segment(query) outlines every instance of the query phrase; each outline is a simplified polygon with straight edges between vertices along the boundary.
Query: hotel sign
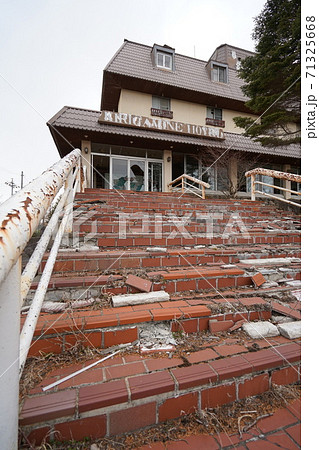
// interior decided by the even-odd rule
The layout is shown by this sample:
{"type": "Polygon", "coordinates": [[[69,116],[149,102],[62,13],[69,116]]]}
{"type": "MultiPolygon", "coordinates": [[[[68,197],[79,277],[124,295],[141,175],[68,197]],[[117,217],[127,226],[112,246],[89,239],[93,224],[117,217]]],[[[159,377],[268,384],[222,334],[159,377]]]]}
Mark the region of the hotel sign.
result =
{"type": "Polygon", "coordinates": [[[209,126],[196,125],[160,118],[152,118],[125,113],[106,111],[102,111],[98,121],[99,123],[130,127],[173,133],[216,139],[225,139],[223,130],[220,128],[209,126]]]}

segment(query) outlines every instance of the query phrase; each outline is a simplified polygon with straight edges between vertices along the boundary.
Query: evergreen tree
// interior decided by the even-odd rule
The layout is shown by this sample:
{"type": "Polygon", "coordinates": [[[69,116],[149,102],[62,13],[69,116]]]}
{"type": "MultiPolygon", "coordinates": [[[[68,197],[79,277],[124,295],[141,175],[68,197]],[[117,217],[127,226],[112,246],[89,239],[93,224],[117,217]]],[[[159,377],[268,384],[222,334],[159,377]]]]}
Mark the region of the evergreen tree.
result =
{"type": "Polygon", "coordinates": [[[261,142],[262,145],[286,145],[292,143],[300,142],[300,137],[291,123],[300,125],[301,109],[300,75],[301,71],[301,0],[268,0],[259,16],[254,19],[255,27],[252,36],[256,43],[256,55],[244,58],[238,75],[246,82],[242,89],[249,99],[246,104],[253,112],[259,115],[264,113],[261,119],[255,125],[253,120],[241,117],[233,119],[238,127],[245,128],[245,134],[252,137],[261,142]]]}

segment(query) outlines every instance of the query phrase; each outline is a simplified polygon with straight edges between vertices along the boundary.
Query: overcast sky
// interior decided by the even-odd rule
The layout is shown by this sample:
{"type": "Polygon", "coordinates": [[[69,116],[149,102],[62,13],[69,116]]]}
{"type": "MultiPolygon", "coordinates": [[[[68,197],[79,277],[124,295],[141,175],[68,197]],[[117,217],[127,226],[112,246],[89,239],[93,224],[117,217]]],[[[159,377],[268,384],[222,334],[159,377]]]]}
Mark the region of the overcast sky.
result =
{"type": "Polygon", "coordinates": [[[20,173],[25,172],[24,184],[28,183],[60,158],[49,131],[46,122],[65,105],[99,110],[103,69],[125,39],[149,45],[166,44],[175,48],[176,52],[208,61],[216,46],[226,43],[250,50],[255,50],[251,35],[254,25],[253,19],[263,10],[264,0],[134,0],[0,0],[0,87],[1,109],[0,134],[0,203],[11,195],[11,188],[4,183],[12,180],[20,186],[20,173]]]}

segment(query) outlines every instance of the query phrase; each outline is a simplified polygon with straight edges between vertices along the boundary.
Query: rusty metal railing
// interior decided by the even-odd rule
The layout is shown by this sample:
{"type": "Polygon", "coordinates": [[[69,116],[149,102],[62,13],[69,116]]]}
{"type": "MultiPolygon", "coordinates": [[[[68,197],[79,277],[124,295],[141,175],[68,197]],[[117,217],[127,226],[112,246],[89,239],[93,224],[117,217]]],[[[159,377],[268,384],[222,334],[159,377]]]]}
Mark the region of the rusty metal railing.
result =
{"type": "Polygon", "coordinates": [[[79,149],[75,149],[23,189],[0,206],[0,343],[0,394],[1,398],[0,419],[0,429],[1,441],[3,448],[17,449],[19,376],[23,370],[41,308],[47,289],[63,233],[72,231],[72,221],[73,201],[76,191],[82,191],[85,184],[85,174],[81,167],[81,153],[79,149]],[[37,289],[32,301],[26,320],[20,335],[20,311],[50,240],[55,230],[61,215],[63,216],[37,289]],[[30,239],[56,198],[62,194],[62,195],[34,251],[21,276],[21,256],[30,239]]]}
{"type": "Polygon", "coordinates": [[[261,194],[265,196],[279,200],[286,203],[291,204],[298,207],[301,207],[301,204],[290,200],[292,194],[296,195],[301,196],[301,192],[290,189],[291,182],[301,183],[301,176],[295,174],[284,172],[261,168],[256,168],[245,173],[246,178],[251,177],[251,200],[256,200],[256,194],[261,194]],[[283,187],[268,183],[257,180],[255,176],[262,175],[284,180],[286,181],[286,187],[283,187]],[[269,187],[280,190],[284,192],[284,197],[272,194],[256,189],[256,184],[269,187]]]}
{"type": "Polygon", "coordinates": [[[187,174],[183,174],[172,181],[168,185],[171,192],[181,192],[182,194],[187,193],[191,193],[204,199],[205,199],[205,189],[211,188],[209,184],[187,174]]]}

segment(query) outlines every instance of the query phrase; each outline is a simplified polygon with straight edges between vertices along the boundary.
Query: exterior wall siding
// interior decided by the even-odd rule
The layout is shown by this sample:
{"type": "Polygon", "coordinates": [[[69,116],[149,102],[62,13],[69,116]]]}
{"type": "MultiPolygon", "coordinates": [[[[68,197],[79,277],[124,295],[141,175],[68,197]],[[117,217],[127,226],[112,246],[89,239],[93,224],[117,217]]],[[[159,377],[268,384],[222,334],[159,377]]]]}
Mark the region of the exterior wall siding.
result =
{"type": "MultiPolygon", "coordinates": [[[[149,117],[152,104],[152,95],[124,89],[121,92],[118,108],[118,112],[129,113],[149,117]]],[[[173,120],[178,122],[189,123],[196,125],[205,125],[206,113],[206,109],[207,105],[198,104],[175,99],[171,99],[171,109],[173,112],[173,120]]],[[[236,127],[233,121],[233,118],[240,115],[247,117],[257,118],[257,116],[241,113],[227,109],[223,109],[223,119],[225,122],[225,126],[224,131],[234,133],[242,133],[242,129],[236,127]]]]}

